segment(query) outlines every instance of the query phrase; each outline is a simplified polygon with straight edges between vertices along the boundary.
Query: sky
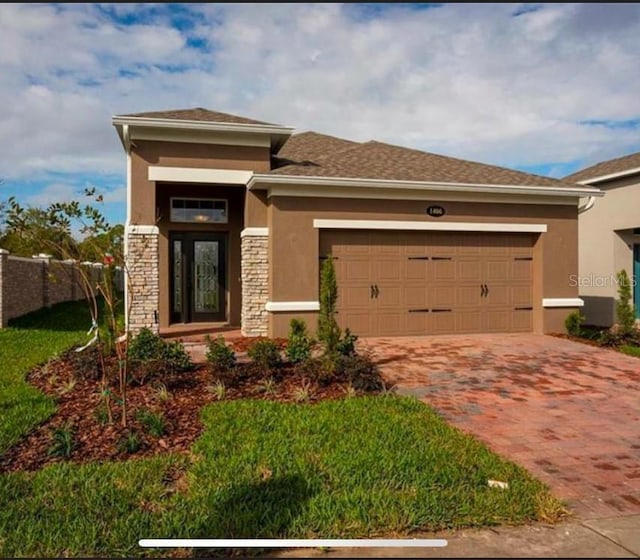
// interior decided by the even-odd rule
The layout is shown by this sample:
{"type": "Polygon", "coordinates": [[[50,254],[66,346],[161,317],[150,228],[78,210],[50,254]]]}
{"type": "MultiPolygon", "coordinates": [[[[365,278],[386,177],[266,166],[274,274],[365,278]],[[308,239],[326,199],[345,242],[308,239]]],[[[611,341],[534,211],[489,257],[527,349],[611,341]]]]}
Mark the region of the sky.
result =
{"type": "Polygon", "coordinates": [[[110,120],[112,115],[155,110],[202,107],[361,141],[374,139],[428,151],[559,177],[596,162],[640,151],[640,4],[270,4],[0,4],[0,202],[15,195],[22,204],[37,206],[77,198],[84,188],[94,186],[105,195],[104,212],[112,223],[125,221],[125,156],[110,120]]]}

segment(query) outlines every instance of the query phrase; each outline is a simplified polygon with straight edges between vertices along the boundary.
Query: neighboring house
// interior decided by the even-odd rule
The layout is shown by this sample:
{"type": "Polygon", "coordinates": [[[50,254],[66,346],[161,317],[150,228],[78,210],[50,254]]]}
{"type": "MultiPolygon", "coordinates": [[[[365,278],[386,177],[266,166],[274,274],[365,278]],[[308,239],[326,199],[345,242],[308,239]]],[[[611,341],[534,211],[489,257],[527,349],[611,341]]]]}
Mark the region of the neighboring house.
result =
{"type": "Polygon", "coordinates": [[[303,318],[314,329],[319,307],[319,271],[323,259],[334,256],[339,290],[338,321],[361,336],[501,332],[562,332],[566,315],[583,304],[569,278],[578,272],[578,205],[581,197],[600,194],[598,189],[493,166],[428,153],[374,141],[360,143],[311,132],[292,135],[293,129],[202,109],[193,109],[116,116],[112,119],[127,153],[127,247],[130,277],[128,325],[133,331],[145,326],[161,331],[172,324],[200,322],[240,326],[246,335],[286,336],[291,317],[303,318]]]}
{"type": "Polygon", "coordinates": [[[615,321],[615,301],[617,293],[616,273],[624,268],[635,284],[633,291],[636,316],[640,320],[640,152],[602,162],[573,174],[564,179],[581,185],[598,187],[606,193],[605,197],[591,202],[579,216],[579,260],[580,284],[579,293],[585,302],[584,311],[588,323],[599,326],[611,326],[615,321]]]}

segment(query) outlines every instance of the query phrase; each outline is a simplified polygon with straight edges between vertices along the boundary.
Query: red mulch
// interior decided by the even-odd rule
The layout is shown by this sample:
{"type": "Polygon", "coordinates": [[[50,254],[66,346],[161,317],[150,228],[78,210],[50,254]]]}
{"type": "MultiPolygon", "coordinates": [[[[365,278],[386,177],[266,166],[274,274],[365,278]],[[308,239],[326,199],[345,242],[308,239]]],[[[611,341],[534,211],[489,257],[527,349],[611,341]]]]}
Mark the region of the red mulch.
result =
{"type": "Polygon", "coordinates": [[[229,339],[226,342],[235,352],[239,353],[244,352],[257,341],[264,340],[269,340],[277,345],[279,350],[285,350],[287,343],[287,339],[283,338],[254,337],[238,337],[229,339]]]}
{"type": "MultiPolygon", "coordinates": [[[[550,333],[550,335],[555,337],[573,341],[596,347],[603,347],[601,344],[594,340],[589,339],[575,336],[563,333],[550,333]]],[[[614,349],[614,347],[608,347],[614,349]]]]}
{"type": "MultiPolygon", "coordinates": [[[[128,428],[123,429],[119,420],[120,408],[116,403],[112,403],[115,419],[111,424],[101,424],[96,417],[96,411],[102,407],[99,381],[76,378],[69,362],[59,359],[33,370],[27,378],[30,383],[55,399],[58,408],[52,416],[9,449],[0,460],[0,472],[33,471],[53,463],[68,461],[76,463],[111,460],[122,460],[171,452],[186,452],[201,432],[200,411],[203,406],[216,400],[215,395],[208,388],[218,379],[207,366],[197,368],[196,371],[164,377],[161,381],[172,397],[164,402],[159,398],[158,382],[127,388],[128,428]],[[74,448],[69,459],[50,456],[48,452],[52,444],[52,430],[66,424],[73,426],[74,448]],[[163,414],[166,422],[166,432],[161,438],[155,438],[145,433],[145,429],[136,418],[136,412],[141,409],[149,409],[163,414]],[[118,444],[127,430],[135,430],[142,440],[141,448],[134,454],[118,451],[118,444]],[[71,389],[68,384],[73,378],[77,380],[71,389]]],[[[291,402],[295,400],[294,393],[305,380],[293,367],[284,365],[278,373],[276,394],[268,395],[263,392],[254,372],[249,378],[226,384],[226,400],[242,398],[256,398],[291,402]]],[[[345,384],[334,383],[326,386],[314,386],[309,401],[313,402],[344,396],[346,392],[345,384]]]]}

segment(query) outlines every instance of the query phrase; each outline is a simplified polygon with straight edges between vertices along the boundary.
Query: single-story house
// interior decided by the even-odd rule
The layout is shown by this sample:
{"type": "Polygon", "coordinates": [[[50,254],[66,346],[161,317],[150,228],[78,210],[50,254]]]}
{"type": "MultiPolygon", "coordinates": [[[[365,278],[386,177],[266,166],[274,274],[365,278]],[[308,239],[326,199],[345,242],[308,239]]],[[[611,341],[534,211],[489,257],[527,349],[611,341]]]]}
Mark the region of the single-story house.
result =
{"type": "Polygon", "coordinates": [[[598,188],[374,141],[356,142],[313,132],[294,133],[292,128],[199,108],[113,116],[113,121],[127,156],[127,202],[126,247],[128,263],[128,327],[134,331],[145,326],[161,332],[171,325],[197,322],[240,327],[245,335],[286,336],[291,318],[303,318],[313,331],[319,307],[319,275],[322,259],[334,258],[339,291],[338,322],[360,336],[506,332],[562,332],[567,314],[583,305],[571,280],[578,272],[578,209],[581,198],[602,194],[598,188]]]}
{"type": "Polygon", "coordinates": [[[587,186],[594,186],[606,193],[605,197],[593,200],[579,216],[579,293],[585,303],[584,308],[587,323],[599,326],[611,326],[615,321],[615,302],[617,295],[616,273],[624,269],[634,282],[633,294],[636,316],[640,320],[640,152],[602,162],[568,176],[564,180],[587,186]]]}

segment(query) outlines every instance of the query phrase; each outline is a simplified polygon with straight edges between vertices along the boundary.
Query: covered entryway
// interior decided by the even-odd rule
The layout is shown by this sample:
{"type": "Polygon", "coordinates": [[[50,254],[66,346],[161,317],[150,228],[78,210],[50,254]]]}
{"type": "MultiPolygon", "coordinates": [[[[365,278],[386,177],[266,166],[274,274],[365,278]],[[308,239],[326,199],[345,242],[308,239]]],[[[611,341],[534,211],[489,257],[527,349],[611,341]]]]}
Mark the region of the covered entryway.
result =
{"type": "Polygon", "coordinates": [[[320,235],[320,258],[331,255],[335,260],[339,293],[338,304],[338,319],[342,328],[348,327],[360,336],[504,332],[528,332],[533,330],[533,247],[536,233],[516,233],[350,230],[325,230],[320,235]]]}

